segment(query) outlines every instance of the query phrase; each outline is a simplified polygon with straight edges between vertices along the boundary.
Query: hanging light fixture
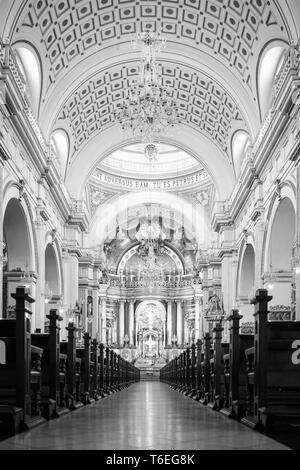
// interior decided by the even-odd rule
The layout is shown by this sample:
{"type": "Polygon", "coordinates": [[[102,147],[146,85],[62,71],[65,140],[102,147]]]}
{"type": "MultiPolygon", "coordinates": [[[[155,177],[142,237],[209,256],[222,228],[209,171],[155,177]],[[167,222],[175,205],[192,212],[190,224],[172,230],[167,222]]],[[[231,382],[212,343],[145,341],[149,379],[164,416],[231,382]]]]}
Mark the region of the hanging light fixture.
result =
{"type": "Polygon", "coordinates": [[[129,87],[127,94],[123,103],[118,105],[115,111],[115,119],[120,125],[123,131],[128,131],[131,135],[133,139],[150,144],[146,146],[144,154],[147,159],[151,160],[156,159],[157,153],[157,149],[153,142],[160,141],[161,135],[165,132],[167,128],[173,127],[180,122],[178,106],[174,98],[169,85],[165,86],[158,74],[158,67],[156,61],[157,54],[165,47],[166,41],[161,35],[148,31],[137,35],[132,42],[133,48],[142,50],[138,80],[129,87]]]}

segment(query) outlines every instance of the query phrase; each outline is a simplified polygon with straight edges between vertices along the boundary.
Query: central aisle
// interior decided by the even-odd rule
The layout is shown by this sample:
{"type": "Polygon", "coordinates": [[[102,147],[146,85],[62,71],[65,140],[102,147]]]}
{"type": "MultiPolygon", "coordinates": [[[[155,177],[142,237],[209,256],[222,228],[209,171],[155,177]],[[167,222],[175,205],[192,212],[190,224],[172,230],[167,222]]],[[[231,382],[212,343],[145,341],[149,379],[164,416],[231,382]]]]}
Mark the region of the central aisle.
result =
{"type": "Polygon", "coordinates": [[[251,430],[243,425],[207,408],[171,389],[165,384],[158,382],[141,382],[132,385],[128,388],[101,401],[68,414],[25,433],[20,434],[0,443],[0,449],[80,450],[150,450],[154,449],[167,450],[206,450],[216,449],[225,450],[230,449],[263,450],[287,449],[286,447],[257,432],[251,430]]]}

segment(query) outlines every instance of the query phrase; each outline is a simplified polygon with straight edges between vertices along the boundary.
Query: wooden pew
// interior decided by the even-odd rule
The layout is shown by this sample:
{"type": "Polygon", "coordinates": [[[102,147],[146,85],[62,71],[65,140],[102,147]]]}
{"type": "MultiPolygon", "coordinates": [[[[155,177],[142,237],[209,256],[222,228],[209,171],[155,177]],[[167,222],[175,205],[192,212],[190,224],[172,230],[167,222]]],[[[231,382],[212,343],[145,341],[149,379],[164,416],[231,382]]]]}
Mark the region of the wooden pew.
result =
{"type": "Polygon", "coordinates": [[[190,348],[190,355],[189,372],[190,380],[188,393],[187,391],[186,395],[193,399],[197,394],[196,383],[196,366],[197,368],[196,361],[196,344],[195,346],[194,342],[190,348]]]}
{"type": "Polygon", "coordinates": [[[105,347],[101,342],[99,345],[99,359],[98,357],[100,375],[99,378],[99,394],[101,398],[104,398],[109,395],[106,392],[106,381],[105,383],[106,377],[105,370],[104,355],[104,351],[105,347]]]}
{"type": "Polygon", "coordinates": [[[245,351],[253,344],[253,335],[247,335],[239,334],[240,322],[241,317],[239,314],[238,310],[233,310],[228,319],[231,323],[229,328],[230,334],[229,352],[223,356],[224,370],[224,400],[221,412],[229,417],[238,419],[239,420],[244,416],[247,404],[248,385],[247,364],[245,351]]]}
{"type": "Polygon", "coordinates": [[[111,358],[110,351],[109,347],[106,347],[105,350],[104,364],[105,370],[104,390],[106,395],[111,395],[114,391],[111,386],[111,378],[112,374],[111,365],[111,358]]]}
{"type": "Polygon", "coordinates": [[[203,343],[201,339],[197,340],[197,341],[195,353],[195,394],[191,397],[198,402],[201,398],[203,385],[202,368],[203,355],[202,348],[203,343]]]}
{"type": "Polygon", "coordinates": [[[81,358],[76,357],[76,343],[75,334],[76,328],[73,322],[69,322],[67,329],[68,333],[68,342],[60,342],[60,353],[67,355],[66,372],[66,406],[71,410],[76,409],[84,405],[82,401],[81,392],[81,358]]]}
{"type": "Polygon", "coordinates": [[[204,337],[203,350],[201,357],[201,393],[200,402],[205,405],[209,404],[210,398],[210,361],[213,356],[213,349],[211,349],[211,338],[209,333],[206,333],[204,337]]]}
{"type": "Polygon", "coordinates": [[[91,337],[88,333],[84,333],[83,337],[84,341],[84,348],[76,348],[76,360],[80,367],[78,366],[79,377],[78,384],[75,385],[78,389],[77,395],[78,401],[82,401],[86,405],[91,403],[95,400],[92,396],[93,372],[94,363],[91,359],[91,337]],[[80,364],[78,361],[80,358],[80,364]]]}
{"type": "Polygon", "coordinates": [[[42,378],[41,403],[43,416],[47,419],[55,418],[69,411],[66,405],[65,395],[66,377],[66,371],[65,364],[67,356],[61,355],[60,350],[59,331],[60,333],[59,322],[63,319],[58,315],[56,310],[51,310],[47,317],[49,320],[49,333],[45,334],[39,334],[35,333],[31,335],[31,342],[36,346],[43,348],[43,352],[41,364],[42,378]]]}
{"type": "Polygon", "coordinates": [[[21,286],[16,289],[16,293],[11,295],[16,301],[16,319],[4,319],[0,320],[0,338],[2,354],[0,368],[0,436],[5,437],[30,428],[46,421],[41,415],[40,399],[41,387],[41,358],[43,353],[42,349],[31,345],[31,312],[27,306],[35,301],[30,295],[26,293],[25,287],[21,286]]]}
{"type": "Polygon", "coordinates": [[[210,394],[209,401],[207,405],[216,410],[220,410],[223,406],[225,386],[224,380],[223,367],[224,369],[223,360],[223,356],[228,353],[229,349],[229,343],[222,343],[222,333],[223,329],[221,323],[217,323],[213,330],[214,334],[213,349],[213,356],[210,360],[210,394]]]}
{"type": "Polygon", "coordinates": [[[94,399],[94,400],[98,400],[101,398],[100,391],[100,367],[98,351],[98,343],[96,339],[93,339],[92,342],[91,352],[92,374],[91,392],[94,399]]]}
{"type": "Polygon", "coordinates": [[[300,421],[300,322],[292,321],[268,322],[268,303],[272,298],[264,288],[256,292],[256,296],[253,302],[255,306],[255,330],[253,347],[245,351],[248,365],[248,404],[245,417],[241,421],[249,426],[271,434],[280,430],[291,431],[299,429],[300,421]]]}

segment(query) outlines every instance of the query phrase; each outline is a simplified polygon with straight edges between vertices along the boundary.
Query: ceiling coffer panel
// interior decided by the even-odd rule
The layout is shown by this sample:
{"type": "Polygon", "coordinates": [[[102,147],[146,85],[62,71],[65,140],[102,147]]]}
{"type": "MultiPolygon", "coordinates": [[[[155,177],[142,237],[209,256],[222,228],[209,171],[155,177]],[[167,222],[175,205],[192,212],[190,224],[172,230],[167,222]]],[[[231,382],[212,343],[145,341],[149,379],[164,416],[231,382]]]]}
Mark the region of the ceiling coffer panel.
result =
{"type": "Polygon", "coordinates": [[[17,32],[21,34],[29,28],[36,29],[41,38],[45,57],[50,63],[48,82],[53,85],[74,64],[81,62],[83,58],[107,47],[130,38],[129,36],[146,29],[155,30],[160,29],[169,41],[178,41],[216,55],[221,60],[236,71],[243,82],[249,84],[251,50],[261,34],[270,24],[270,17],[272,17],[272,27],[277,26],[279,31],[282,25],[277,25],[277,20],[274,16],[268,2],[260,0],[251,0],[246,2],[242,0],[176,0],[159,2],[144,0],[138,2],[130,0],[55,0],[37,0],[30,3],[17,27],[17,32]]]}
{"type": "MultiPolygon", "coordinates": [[[[242,126],[247,127],[242,114],[234,100],[222,86],[206,75],[190,68],[169,63],[159,63],[159,72],[165,85],[170,84],[173,91],[173,96],[177,100],[182,121],[207,135],[211,138],[226,152],[228,138],[231,122],[237,120],[241,121],[242,126]]],[[[107,126],[114,124],[114,112],[118,104],[121,104],[126,95],[127,88],[138,76],[138,62],[111,68],[101,72],[77,89],[65,102],[58,116],[56,126],[63,120],[69,127],[74,140],[73,153],[78,152],[85,143],[92,137],[107,126]]]]}

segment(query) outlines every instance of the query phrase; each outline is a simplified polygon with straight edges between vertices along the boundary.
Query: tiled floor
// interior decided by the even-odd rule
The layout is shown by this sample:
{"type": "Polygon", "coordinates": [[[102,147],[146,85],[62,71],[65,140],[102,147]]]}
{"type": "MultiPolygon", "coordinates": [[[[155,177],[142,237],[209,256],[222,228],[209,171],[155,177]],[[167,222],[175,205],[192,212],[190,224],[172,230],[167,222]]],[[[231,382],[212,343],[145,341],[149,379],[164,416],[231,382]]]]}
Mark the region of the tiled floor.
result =
{"type": "Polygon", "coordinates": [[[282,445],[257,432],[250,430],[245,426],[228,418],[217,412],[213,411],[173,390],[166,385],[159,382],[142,382],[133,385],[126,389],[92,405],[88,406],[46,423],[30,431],[18,435],[0,443],[0,449],[14,450],[21,449],[39,449],[43,450],[66,449],[95,450],[99,449],[112,450],[149,450],[153,449],[168,450],[197,450],[226,449],[265,450],[288,449],[282,445]]]}

